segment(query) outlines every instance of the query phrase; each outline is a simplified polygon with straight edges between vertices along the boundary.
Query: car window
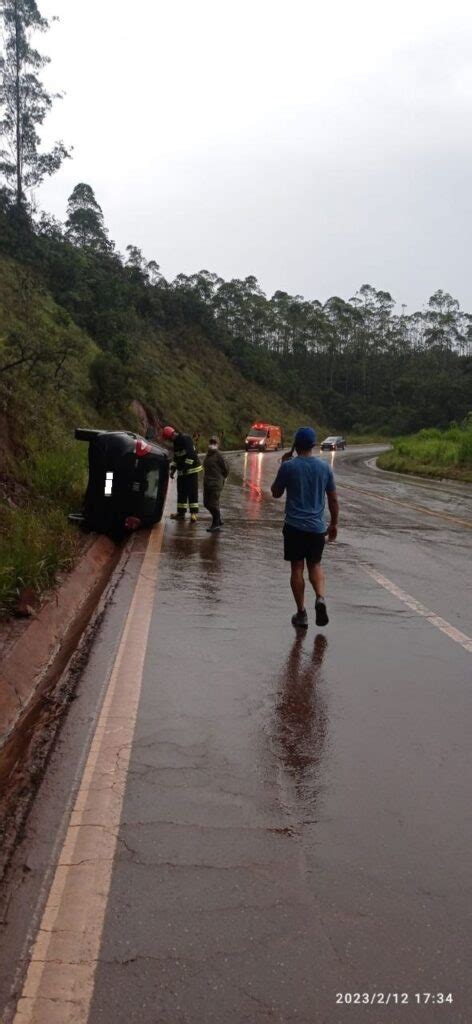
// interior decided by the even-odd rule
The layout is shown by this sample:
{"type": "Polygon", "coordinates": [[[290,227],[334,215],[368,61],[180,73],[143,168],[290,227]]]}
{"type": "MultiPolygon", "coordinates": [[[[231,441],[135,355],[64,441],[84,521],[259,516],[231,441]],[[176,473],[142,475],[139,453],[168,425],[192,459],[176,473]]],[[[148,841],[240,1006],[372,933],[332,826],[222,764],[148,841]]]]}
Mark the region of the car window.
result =
{"type": "Polygon", "coordinates": [[[159,480],[159,468],[151,468],[145,472],[145,485],[143,497],[143,513],[145,516],[153,514],[158,494],[159,480]]]}

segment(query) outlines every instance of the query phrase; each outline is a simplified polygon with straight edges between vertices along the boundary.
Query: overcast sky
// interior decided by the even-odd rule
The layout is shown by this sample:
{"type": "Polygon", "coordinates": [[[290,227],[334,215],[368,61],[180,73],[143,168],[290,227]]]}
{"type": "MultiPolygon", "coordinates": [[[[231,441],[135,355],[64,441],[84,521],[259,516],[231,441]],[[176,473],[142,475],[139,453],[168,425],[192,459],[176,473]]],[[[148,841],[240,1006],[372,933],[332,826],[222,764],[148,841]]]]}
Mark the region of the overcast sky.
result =
{"type": "Polygon", "coordinates": [[[290,0],[59,0],[37,0],[42,13],[61,17],[39,44],[53,58],[47,73],[48,85],[67,92],[48,119],[46,138],[60,137],[74,146],[73,159],[39,191],[39,204],[63,219],[70,190],[80,180],[91,184],[104,211],[106,223],[120,250],[132,242],[157,261],[167,278],[205,268],[226,278],[256,275],[267,294],[279,288],[323,301],[334,293],[349,298],[363,282],[390,291],[397,302],[418,309],[438,287],[449,291],[472,311],[472,280],[469,255],[472,235],[472,8],[469,0],[399,0],[388,4],[379,0],[290,0]]]}

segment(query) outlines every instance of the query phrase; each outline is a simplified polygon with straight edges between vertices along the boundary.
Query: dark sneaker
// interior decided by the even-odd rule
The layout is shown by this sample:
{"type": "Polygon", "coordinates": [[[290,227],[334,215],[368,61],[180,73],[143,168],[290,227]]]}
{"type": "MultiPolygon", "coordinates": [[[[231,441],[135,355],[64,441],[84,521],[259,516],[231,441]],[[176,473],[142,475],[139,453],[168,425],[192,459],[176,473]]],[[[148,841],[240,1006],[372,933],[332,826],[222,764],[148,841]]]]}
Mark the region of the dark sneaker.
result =
{"type": "Polygon", "coordinates": [[[221,526],[219,525],[212,526],[208,527],[206,532],[213,533],[218,532],[221,530],[221,526]]]}
{"type": "Polygon", "coordinates": [[[302,611],[303,612],[298,611],[294,616],[293,614],[291,621],[293,626],[300,628],[308,628],[308,619],[306,610],[302,611]]]}
{"type": "Polygon", "coordinates": [[[170,519],[175,520],[184,520],[185,518],[185,513],[171,513],[170,518],[170,519]]]}
{"type": "Polygon", "coordinates": [[[329,619],[327,612],[325,600],[322,598],[317,598],[315,603],[316,621],[316,625],[322,627],[328,625],[329,619]]]}

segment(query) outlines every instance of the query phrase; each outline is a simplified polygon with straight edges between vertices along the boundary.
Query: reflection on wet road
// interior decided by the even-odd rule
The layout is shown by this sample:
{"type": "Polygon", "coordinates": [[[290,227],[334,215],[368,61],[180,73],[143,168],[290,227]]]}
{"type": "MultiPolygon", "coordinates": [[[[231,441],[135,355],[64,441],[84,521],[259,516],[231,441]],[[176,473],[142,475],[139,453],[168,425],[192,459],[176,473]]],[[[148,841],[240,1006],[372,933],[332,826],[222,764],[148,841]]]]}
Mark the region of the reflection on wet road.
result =
{"type": "MultiPolygon", "coordinates": [[[[467,649],[437,625],[436,618],[467,638],[472,635],[471,605],[468,595],[471,533],[459,520],[470,520],[470,499],[466,487],[386,479],[364,464],[371,452],[330,454],[338,480],[341,505],[340,541],[325,550],[331,623],[324,633],[315,628],[313,603],[308,603],[310,629],[300,637],[291,628],[292,601],[282,551],[283,504],[269,496],[280,455],[234,454],[223,503],[224,532],[209,538],[201,524],[166,523],[161,561],[144,561],[146,581],[158,576],[156,595],[139,669],[140,632],[146,609],[139,543],[103,625],[19,854],[4,947],[19,965],[15,993],[21,992],[32,941],[39,933],[16,1023],[49,1024],[246,1024],[384,1021],[470,1021],[471,987],[468,959],[472,930],[470,891],[470,771],[471,659],[467,649]],[[103,703],[95,759],[86,766],[88,785],[76,806],[69,765],[81,726],[94,720],[90,704],[110,670],[114,666],[114,696],[103,703]],[[336,993],[407,993],[408,1003],[386,1007],[339,1004],[336,993]],[[421,1007],[415,992],[452,992],[453,1005],[421,1007]],[[113,661],[128,607],[129,664],[113,661]],[[62,853],[61,827],[70,822],[79,837],[62,853]],[[60,896],[42,916],[53,872],[60,896]],[[71,911],[88,893],[89,909],[71,911]]],[[[6,1020],[12,1020],[15,1000],[11,995],[6,1020]]],[[[5,1003],[9,982],[0,978],[5,1003]]]]}
{"type": "Polygon", "coordinates": [[[260,503],[262,499],[262,491],[261,484],[264,455],[261,453],[248,454],[247,452],[243,456],[243,461],[242,478],[243,488],[249,499],[248,514],[253,517],[259,514],[257,507],[260,503]]]}
{"type": "Polygon", "coordinates": [[[328,719],[323,692],[323,681],[321,669],[328,641],[324,635],[317,634],[310,655],[304,651],[303,636],[296,636],[280,677],[280,698],[276,705],[276,723],[274,731],[274,739],[279,752],[280,762],[294,783],[298,797],[309,807],[315,804],[318,770],[323,751],[327,730],[328,719]]]}

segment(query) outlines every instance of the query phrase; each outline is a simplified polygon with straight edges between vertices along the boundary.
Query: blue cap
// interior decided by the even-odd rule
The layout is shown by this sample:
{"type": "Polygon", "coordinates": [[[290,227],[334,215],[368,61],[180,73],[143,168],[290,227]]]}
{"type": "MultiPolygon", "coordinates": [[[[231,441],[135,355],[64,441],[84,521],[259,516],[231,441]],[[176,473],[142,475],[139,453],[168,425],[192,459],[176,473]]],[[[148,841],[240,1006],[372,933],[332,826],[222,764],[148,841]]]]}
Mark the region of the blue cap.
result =
{"type": "Polygon", "coordinates": [[[308,426],[299,428],[295,434],[294,443],[295,448],[302,450],[307,450],[313,447],[316,442],[316,433],[313,428],[308,426]]]}

